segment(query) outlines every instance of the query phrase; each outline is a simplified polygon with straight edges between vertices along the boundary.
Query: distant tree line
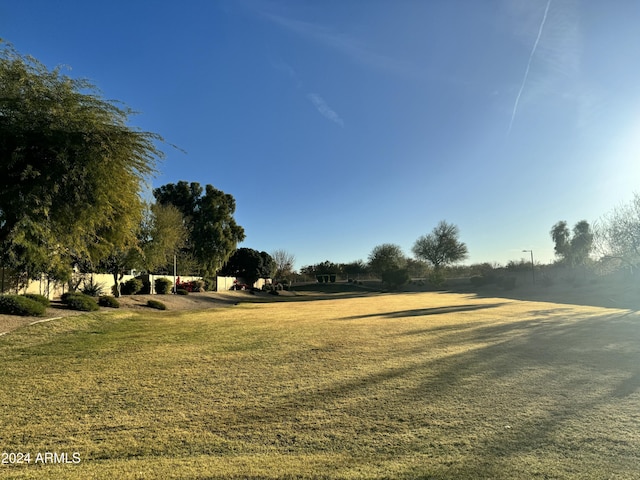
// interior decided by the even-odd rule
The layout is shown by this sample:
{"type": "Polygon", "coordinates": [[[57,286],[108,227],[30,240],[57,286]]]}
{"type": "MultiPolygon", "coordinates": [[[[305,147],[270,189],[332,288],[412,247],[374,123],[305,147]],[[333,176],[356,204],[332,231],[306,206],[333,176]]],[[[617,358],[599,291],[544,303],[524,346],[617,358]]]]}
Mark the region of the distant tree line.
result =
{"type": "Polygon", "coordinates": [[[417,239],[412,249],[415,258],[407,257],[400,246],[390,243],[381,244],[373,248],[368,257],[367,263],[361,260],[343,264],[338,264],[327,261],[301,268],[301,273],[313,277],[330,274],[345,274],[350,278],[355,278],[361,275],[371,275],[377,277],[390,289],[396,289],[408,282],[411,278],[429,275],[429,280],[438,287],[444,280],[443,268],[467,258],[467,246],[459,240],[459,227],[442,220],[430,233],[417,239]]]}

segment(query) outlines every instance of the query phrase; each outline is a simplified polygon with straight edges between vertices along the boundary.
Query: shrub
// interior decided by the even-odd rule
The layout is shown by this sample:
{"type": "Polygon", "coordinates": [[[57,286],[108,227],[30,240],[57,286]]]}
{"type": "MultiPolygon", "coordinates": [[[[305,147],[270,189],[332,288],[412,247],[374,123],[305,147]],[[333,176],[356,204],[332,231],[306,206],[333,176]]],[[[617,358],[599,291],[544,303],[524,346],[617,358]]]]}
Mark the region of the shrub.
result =
{"type": "Polygon", "coordinates": [[[50,302],[48,298],[42,295],[38,294],[28,293],[26,293],[22,295],[22,296],[35,301],[45,306],[45,308],[49,307],[50,306],[50,302]]]}
{"type": "Polygon", "coordinates": [[[382,273],[381,278],[384,284],[389,288],[393,290],[397,289],[408,282],[410,279],[407,269],[395,268],[386,270],[382,273]]]}
{"type": "Polygon", "coordinates": [[[82,289],[82,293],[89,296],[95,297],[100,296],[103,292],[104,288],[103,284],[94,283],[92,278],[90,282],[85,282],[82,289]]]}
{"type": "Polygon", "coordinates": [[[121,287],[121,293],[124,295],[134,295],[142,290],[143,286],[143,282],[137,278],[132,278],[123,283],[121,287]]]}
{"type": "Polygon", "coordinates": [[[0,313],[4,314],[26,316],[42,316],[45,312],[45,307],[42,303],[22,295],[0,295],[0,313]]]}
{"type": "Polygon", "coordinates": [[[69,292],[69,294],[64,294],[62,300],[70,309],[82,311],[94,311],[99,310],[98,304],[95,299],[89,296],[83,294],[74,292],[69,292]]]}
{"type": "Polygon", "coordinates": [[[181,295],[187,295],[190,293],[185,289],[179,288],[176,290],[176,294],[181,295]]]}
{"type": "Polygon", "coordinates": [[[151,299],[147,301],[147,305],[148,307],[160,310],[166,310],[167,308],[165,304],[159,301],[151,299]]]}
{"type": "Polygon", "coordinates": [[[98,301],[98,305],[104,307],[115,308],[119,308],[120,306],[119,301],[115,298],[116,297],[103,295],[99,297],[98,301]]]}
{"type": "Polygon", "coordinates": [[[151,292],[151,286],[148,275],[144,275],[142,276],[138,276],[134,278],[138,279],[141,283],[142,281],[142,287],[136,292],[134,293],[141,294],[150,294],[151,292]]]}
{"type": "Polygon", "coordinates": [[[155,286],[155,290],[157,294],[166,294],[170,293],[173,283],[172,281],[166,278],[159,278],[154,281],[155,286]]]}
{"type": "Polygon", "coordinates": [[[484,277],[480,275],[477,275],[470,277],[470,283],[474,286],[478,287],[483,285],[487,282],[486,281],[484,277]]]}

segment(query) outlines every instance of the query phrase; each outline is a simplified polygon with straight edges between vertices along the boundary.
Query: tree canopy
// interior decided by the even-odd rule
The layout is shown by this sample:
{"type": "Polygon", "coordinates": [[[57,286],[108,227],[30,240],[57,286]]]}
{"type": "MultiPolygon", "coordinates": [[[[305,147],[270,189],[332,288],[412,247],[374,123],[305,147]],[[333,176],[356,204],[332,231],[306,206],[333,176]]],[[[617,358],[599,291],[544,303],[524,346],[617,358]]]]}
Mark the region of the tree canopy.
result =
{"type": "Polygon", "coordinates": [[[143,212],[140,194],[145,179],[155,171],[155,160],[162,154],[154,144],[162,138],[155,134],[141,131],[127,125],[131,110],[104,98],[90,82],[71,78],[62,74],[59,68],[50,70],[33,58],[19,55],[10,45],[0,43],[0,242],[3,264],[32,274],[68,271],[73,258],[87,258],[96,261],[113,251],[135,242],[135,234],[143,212]]]}
{"type": "Polygon", "coordinates": [[[236,207],[235,200],[232,195],[225,193],[207,184],[204,191],[198,182],[188,183],[180,180],[177,184],[168,184],[155,189],[153,193],[158,203],[164,205],[173,205],[181,212],[188,234],[185,250],[196,262],[200,269],[200,273],[204,276],[214,275],[229,258],[236,248],[238,243],[245,239],[244,229],[236,223],[233,216],[236,207]]]}
{"type": "Polygon", "coordinates": [[[593,247],[594,235],[589,224],[585,219],[576,223],[572,232],[569,229],[566,221],[560,221],[553,225],[550,234],[554,243],[554,250],[557,256],[564,262],[571,266],[581,265],[586,262],[593,247]]]}
{"type": "Polygon", "coordinates": [[[230,257],[226,263],[220,270],[221,275],[243,278],[249,285],[253,285],[259,278],[270,278],[275,268],[275,263],[272,257],[268,253],[259,251],[249,248],[238,248],[230,257]]]}
{"type": "Polygon", "coordinates": [[[456,225],[450,224],[445,221],[440,221],[430,234],[421,237],[417,239],[412,249],[416,257],[430,263],[436,271],[440,270],[443,266],[460,261],[466,258],[468,251],[466,245],[458,240],[459,230],[456,225]]]}

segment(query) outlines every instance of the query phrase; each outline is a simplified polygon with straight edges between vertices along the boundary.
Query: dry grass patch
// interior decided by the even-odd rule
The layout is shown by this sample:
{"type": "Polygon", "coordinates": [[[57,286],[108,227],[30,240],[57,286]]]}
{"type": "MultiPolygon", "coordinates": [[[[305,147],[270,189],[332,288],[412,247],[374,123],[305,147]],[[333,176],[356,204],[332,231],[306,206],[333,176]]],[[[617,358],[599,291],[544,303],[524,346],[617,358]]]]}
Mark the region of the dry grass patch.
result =
{"type": "Polygon", "coordinates": [[[306,301],[246,304],[231,308],[192,312],[120,312],[89,315],[26,327],[0,338],[0,400],[4,413],[0,436],[4,451],[81,452],[80,465],[1,467],[6,478],[326,478],[634,478],[640,458],[640,315],[629,311],[436,293],[417,293],[306,301]]]}

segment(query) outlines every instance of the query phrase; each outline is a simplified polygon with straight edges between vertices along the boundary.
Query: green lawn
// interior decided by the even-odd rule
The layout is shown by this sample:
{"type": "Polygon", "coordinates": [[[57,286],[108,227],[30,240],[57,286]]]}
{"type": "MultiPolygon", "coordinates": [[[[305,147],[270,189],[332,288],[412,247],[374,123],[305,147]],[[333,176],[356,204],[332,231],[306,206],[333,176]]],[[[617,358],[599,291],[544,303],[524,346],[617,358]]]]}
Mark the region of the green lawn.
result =
{"type": "Polygon", "coordinates": [[[638,478],[640,461],[640,314],[630,311],[438,293],[376,295],[306,301],[304,296],[197,312],[124,312],[87,314],[29,326],[0,337],[0,403],[2,410],[0,441],[3,452],[30,452],[31,465],[0,465],[0,478],[112,479],[187,478],[524,478],[638,478]],[[36,454],[48,452],[79,454],[78,464],[35,464],[36,454]]]}

